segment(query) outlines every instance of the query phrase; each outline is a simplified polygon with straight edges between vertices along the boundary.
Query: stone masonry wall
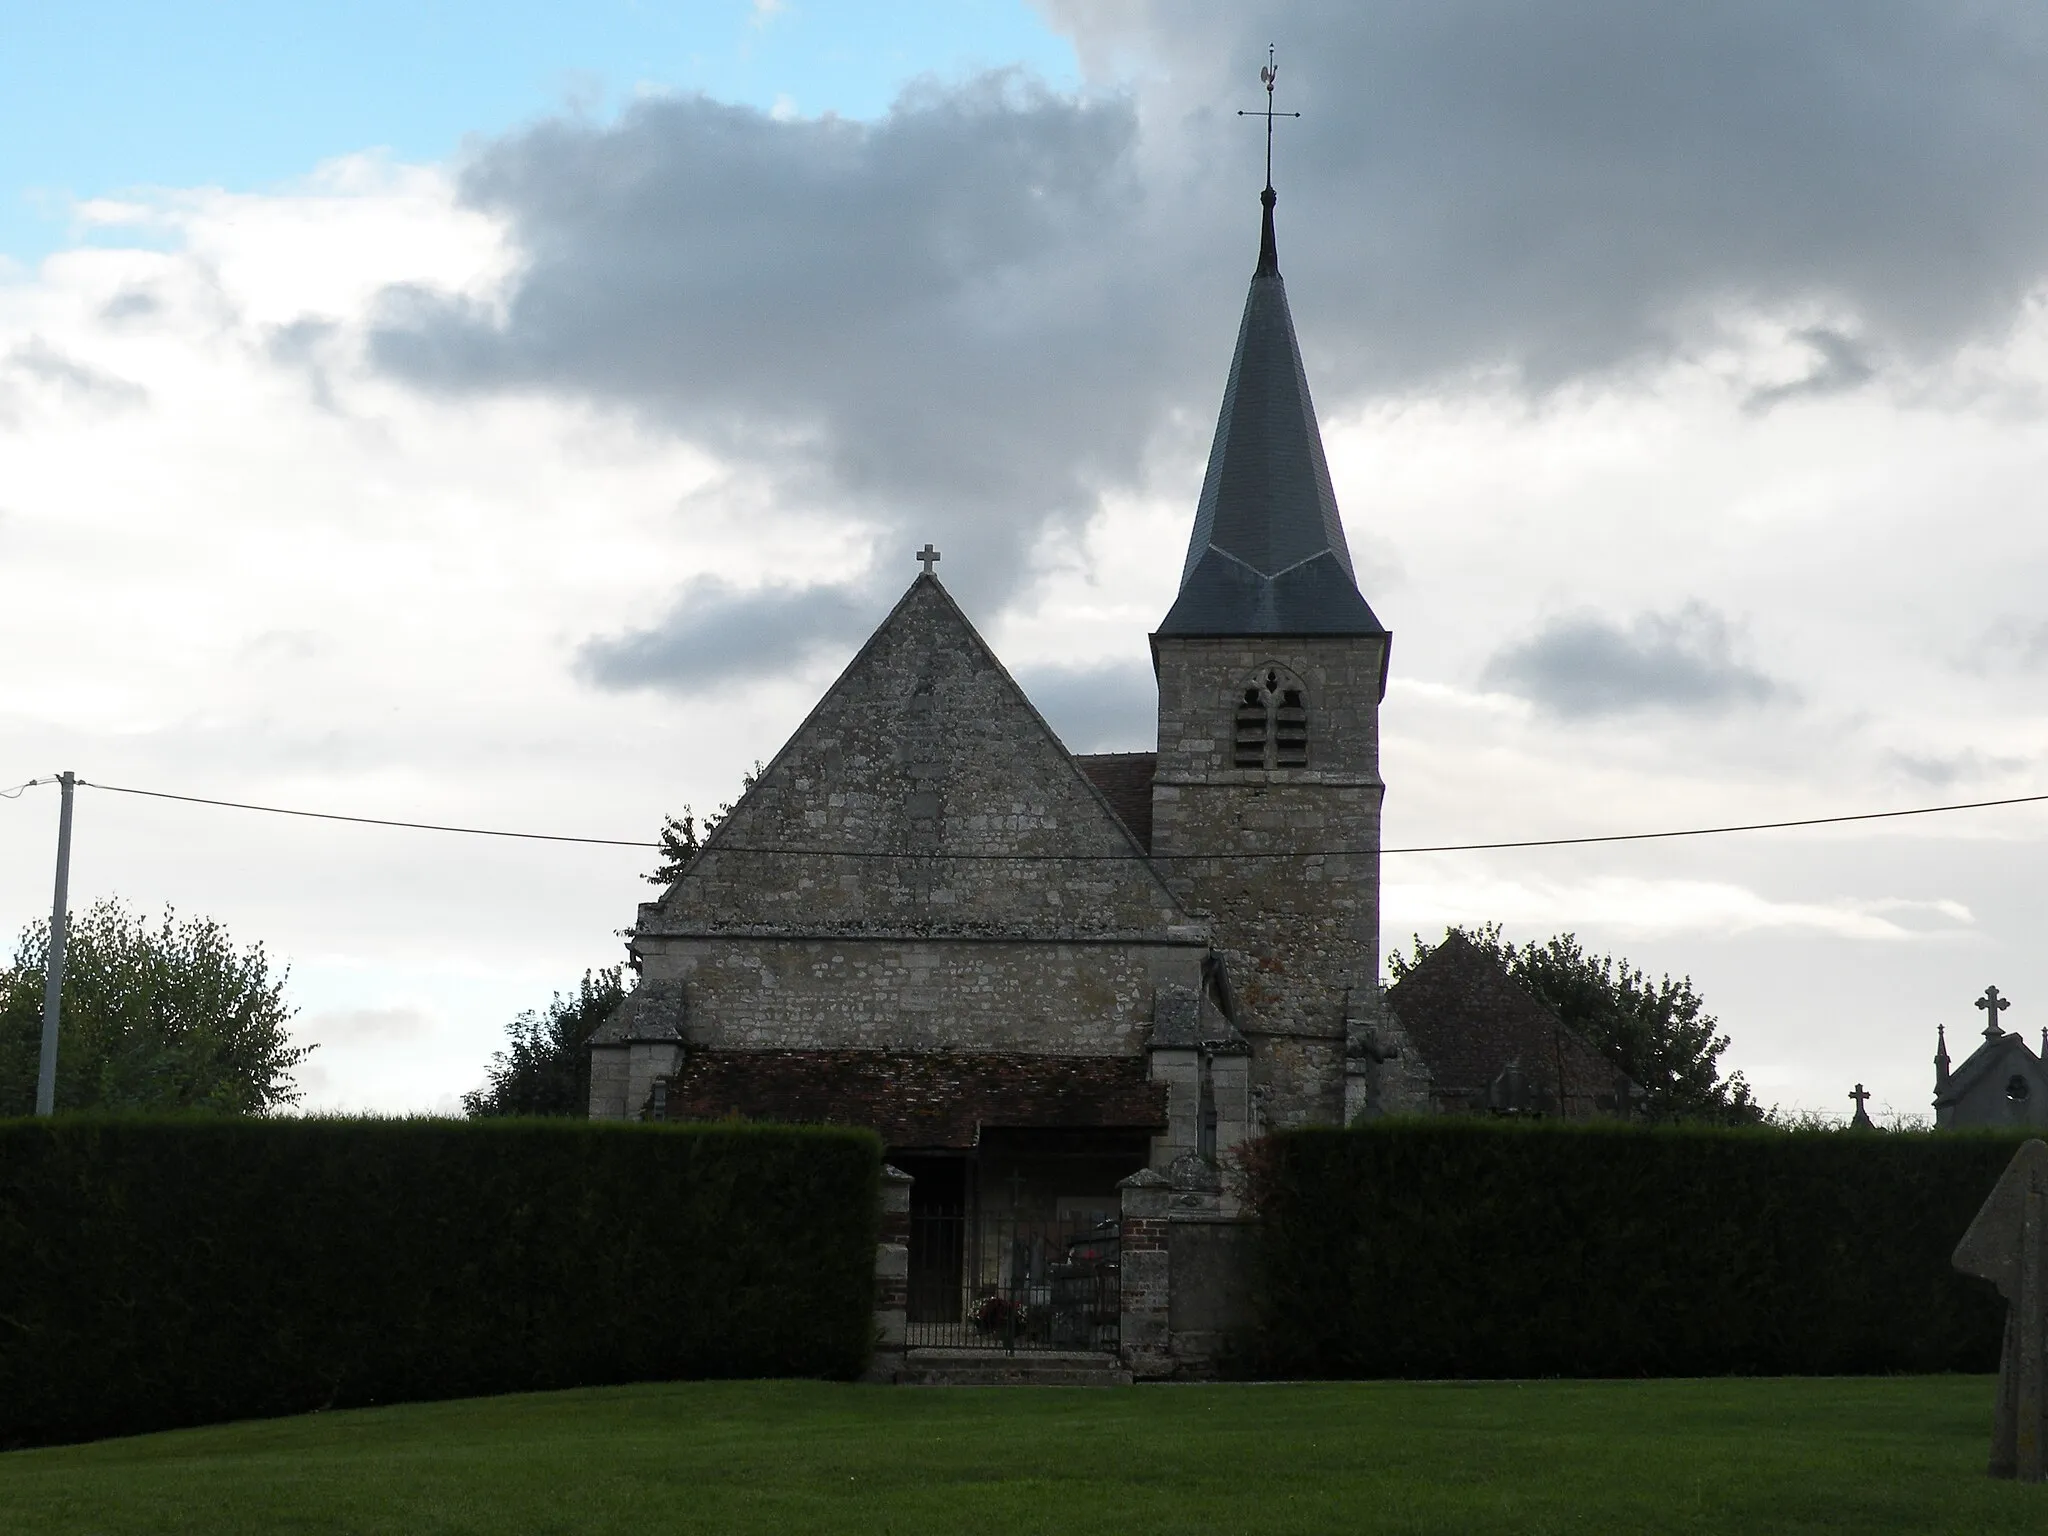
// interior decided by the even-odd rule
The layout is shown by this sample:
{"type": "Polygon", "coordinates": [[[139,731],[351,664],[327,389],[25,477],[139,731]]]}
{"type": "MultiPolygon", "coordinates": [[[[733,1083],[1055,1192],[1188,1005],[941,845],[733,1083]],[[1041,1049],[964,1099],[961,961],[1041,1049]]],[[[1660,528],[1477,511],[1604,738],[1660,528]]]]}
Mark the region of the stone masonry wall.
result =
{"type": "Polygon", "coordinates": [[[1200,938],[1138,846],[935,578],[920,578],[663,899],[641,908],[641,935],[777,935],[1200,938]]]}
{"type": "Polygon", "coordinates": [[[1385,640],[1377,637],[1160,638],[1155,641],[1160,683],[1158,763],[1154,789],[1153,854],[1171,889],[1196,916],[1207,920],[1233,986],[1241,1028],[1251,1043],[1255,1114],[1269,1128],[1342,1121],[1344,1109],[1345,993],[1377,985],[1380,817],[1384,788],[1378,769],[1377,723],[1385,640]],[[1303,684],[1308,711],[1308,766],[1288,769],[1240,769],[1232,766],[1235,708],[1246,687],[1270,667],[1290,672],[1303,684]]]}
{"type": "Polygon", "coordinates": [[[1198,986],[1203,944],[1048,943],[880,938],[874,940],[716,937],[643,939],[641,946],[647,980],[680,980],[687,998],[687,1043],[717,1049],[849,1049],[1011,1051],[1068,1055],[1135,1055],[1142,1050],[1158,985],[1198,986]]]}

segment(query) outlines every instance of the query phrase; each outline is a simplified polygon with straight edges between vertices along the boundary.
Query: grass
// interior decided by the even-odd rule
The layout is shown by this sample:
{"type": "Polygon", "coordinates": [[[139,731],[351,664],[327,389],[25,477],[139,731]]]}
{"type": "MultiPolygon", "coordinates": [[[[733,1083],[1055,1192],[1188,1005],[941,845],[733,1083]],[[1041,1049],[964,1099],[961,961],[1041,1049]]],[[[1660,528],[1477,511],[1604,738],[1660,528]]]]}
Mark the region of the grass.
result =
{"type": "Polygon", "coordinates": [[[886,1389],[803,1382],[684,1383],[403,1406],[242,1424],[0,1455],[0,1524],[9,1532],[610,1532],[617,1531],[1190,1533],[1263,1532],[2039,1532],[2048,1528],[2048,1487],[1994,1482],[1984,1475],[1993,1382],[1984,1377],[1491,1383],[1381,1383],[1079,1389],[886,1389]]]}

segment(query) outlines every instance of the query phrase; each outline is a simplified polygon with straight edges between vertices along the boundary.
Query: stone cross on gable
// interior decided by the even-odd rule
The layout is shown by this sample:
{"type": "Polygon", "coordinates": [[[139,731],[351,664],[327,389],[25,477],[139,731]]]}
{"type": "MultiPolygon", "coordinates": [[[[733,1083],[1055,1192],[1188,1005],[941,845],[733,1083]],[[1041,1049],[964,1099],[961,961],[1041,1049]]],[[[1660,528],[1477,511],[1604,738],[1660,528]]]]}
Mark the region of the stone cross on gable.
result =
{"type": "Polygon", "coordinates": [[[1852,1128],[1874,1129],[1874,1125],[1867,1113],[1866,1104],[1871,1095],[1859,1081],[1849,1096],[1856,1105],[1851,1124],[1852,1128]]]}
{"type": "Polygon", "coordinates": [[[942,557],[928,540],[923,549],[916,553],[916,558],[921,562],[924,574],[933,574],[933,567],[942,557]]]}
{"type": "Polygon", "coordinates": [[[1984,1033],[1987,1039],[1998,1038],[2003,1032],[1999,1022],[1999,1013],[2011,1007],[2009,1000],[2001,996],[1997,987],[1992,985],[1987,987],[1983,996],[1977,999],[1974,1006],[1986,1012],[1986,1022],[1984,1033]]]}

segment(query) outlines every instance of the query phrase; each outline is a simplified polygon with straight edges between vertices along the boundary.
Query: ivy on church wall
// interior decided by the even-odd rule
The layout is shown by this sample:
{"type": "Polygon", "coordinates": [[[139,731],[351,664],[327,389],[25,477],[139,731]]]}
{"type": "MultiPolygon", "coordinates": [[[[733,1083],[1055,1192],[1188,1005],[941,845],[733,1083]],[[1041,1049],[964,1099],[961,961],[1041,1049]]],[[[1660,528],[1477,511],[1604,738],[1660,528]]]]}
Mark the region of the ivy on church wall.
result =
{"type": "Polygon", "coordinates": [[[0,1122],[0,1448],[337,1407],[699,1376],[858,1376],[871,1351],[881,1146],[868,1132],[733,1126],[667,1127],[552,1121],[65,1119],[0,1122]]]}
{"type": "Polygon", "coordinates": [[[1871,1133],[1537,1124],[1449,1119],[1291,1132],[1258,1144],[1252,1165],[1259,1222],[1255,1264],[1260,1370],[1279,1375],[1339,1377],[1587,1377],[1991,1371],[1997,1362],[2004,1307],[1989,1286],[1953,1271],[1949,1255],[2019,1144],[2015,1135],[1871,1133]]]}

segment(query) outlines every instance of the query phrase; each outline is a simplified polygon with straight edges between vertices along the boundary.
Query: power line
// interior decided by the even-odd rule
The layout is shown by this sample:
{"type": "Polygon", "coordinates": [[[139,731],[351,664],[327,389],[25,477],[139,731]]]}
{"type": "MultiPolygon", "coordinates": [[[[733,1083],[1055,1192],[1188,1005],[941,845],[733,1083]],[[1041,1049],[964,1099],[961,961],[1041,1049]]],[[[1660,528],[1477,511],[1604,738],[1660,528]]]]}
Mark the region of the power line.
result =
{"type": "Polygon", "coordinates": [[[1830,816],[1660,831],[1534,840],[1381,849],[1383,853],[1422,853],[1550,847],[1681,838],[1893,819],[1969,810],[2048,802],[2048,793],[1975,802],[1955,803],[1888,811],[1853,813],[1830,816]]]}
{"type": "Polygon", "coordinates": [[[97,783],[80,779],[80,785],[110,792],[304,818],[400,828],[529,840],[642,848],[660,847],[659,843],[426,823],[288,808],[97,783]]]}
{"type": "MultiPolygon", "coordinates": [[[[2048,793],[2015,797],[1826,816],[1625,833],[1367,849],[1319,848],[1195,854],[1152,853],[1152,860],[1249,860],[1492,851],[1663,840],[1885,820],[2048,802],[2048,793]]],[[[270,814],[403,829],[589,845],[651,849],[664,846],[657,842],[485,828],[323,812],[105,784],[79,779],[78,784],[110,792],[270,814]]],[[[923,861],[1120,862],[1132,855],[1115,853],[1006,853],[878,850],[713,843],[710,852],[923,861]]],[[[33,785],[53,781],[34,780],[2,794],[11,799],[33,785]]]]}

